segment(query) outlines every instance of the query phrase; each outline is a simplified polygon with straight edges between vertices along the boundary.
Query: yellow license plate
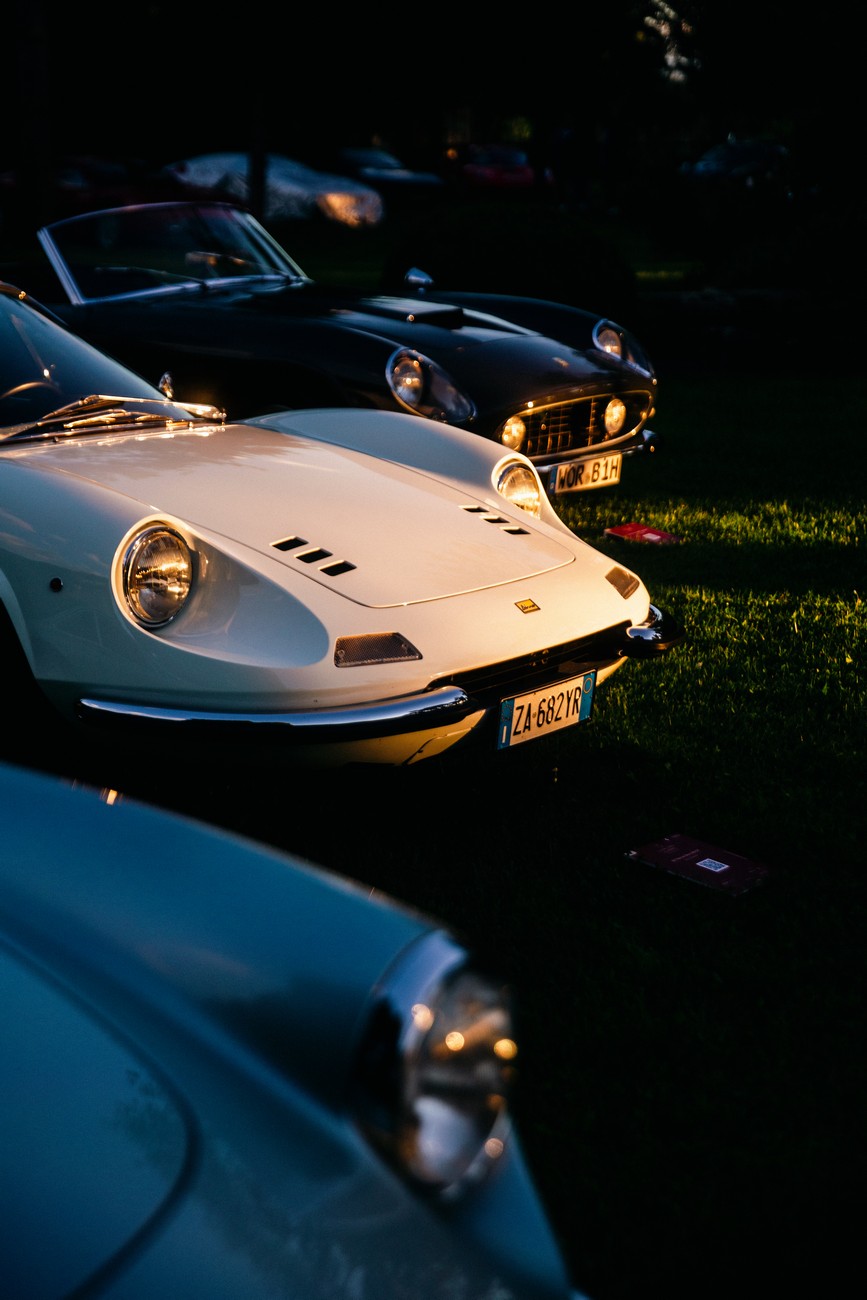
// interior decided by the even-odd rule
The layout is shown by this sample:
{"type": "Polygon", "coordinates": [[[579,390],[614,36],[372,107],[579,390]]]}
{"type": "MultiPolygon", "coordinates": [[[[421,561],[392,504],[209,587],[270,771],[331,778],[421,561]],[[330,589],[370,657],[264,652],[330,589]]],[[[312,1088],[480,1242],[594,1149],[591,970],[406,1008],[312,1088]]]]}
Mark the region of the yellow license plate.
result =
{"type": "Polygon", "coordinates": [[[615,453],[577,462],[570,462],[557,466],[554,489],[555,494],[613,486],[620,482],[622,463],[622,454],[615,453]]]}
{"type": "Polygon", "coordinates": [[[501,703],[497,749],[511,747],[587,720],[591,713],[596,677],[594,670],[564,682],[506,700],[501,703]]]}

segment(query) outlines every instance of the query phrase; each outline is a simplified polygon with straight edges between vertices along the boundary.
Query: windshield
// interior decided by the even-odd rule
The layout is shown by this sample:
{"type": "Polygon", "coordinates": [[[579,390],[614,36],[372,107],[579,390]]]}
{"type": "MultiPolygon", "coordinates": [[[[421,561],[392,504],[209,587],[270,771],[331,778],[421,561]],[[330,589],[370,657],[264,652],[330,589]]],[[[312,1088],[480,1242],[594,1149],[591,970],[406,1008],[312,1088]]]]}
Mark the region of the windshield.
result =
{"type": "Polygon", "coordinates": [[[10,429],[28,425],[61,408],[96,394],[115,394],[119,400],[134,399],[137,412],[146,410],[165,419],[189,419],[189,413],[179,406],[168,403],[160,391],[9,292],[0,294],[0,436],[10,429]]]}
{"type": "Polygon", "coordinates": [[[183,202],[139,205],[91,213],[55,223],[39,232],[39,239],[73,303],[161,290],[171,286],[206,285],[215,281],[243,277],[279,277],[281,281],[307,278],[285,251],[249,213],[221,204],[183,202]]]}

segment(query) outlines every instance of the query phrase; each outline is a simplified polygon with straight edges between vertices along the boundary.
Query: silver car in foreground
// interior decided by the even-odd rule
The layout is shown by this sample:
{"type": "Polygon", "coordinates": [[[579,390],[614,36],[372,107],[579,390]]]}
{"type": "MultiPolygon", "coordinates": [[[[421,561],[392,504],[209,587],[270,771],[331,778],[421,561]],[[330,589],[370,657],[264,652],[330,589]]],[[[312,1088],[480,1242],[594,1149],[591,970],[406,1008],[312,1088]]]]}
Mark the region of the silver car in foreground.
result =
{"type": "Polygon", "coordinates": [[[0,764],[0,1151],[0,1280],[9,1300],[86,1297],[121,1300],[562,1300],[575,1296],[508,1116],[517,1052],[508,989],[478,969],[461,941],[436,923],[341,877],[184,818],[102,792],[0,764]]]}

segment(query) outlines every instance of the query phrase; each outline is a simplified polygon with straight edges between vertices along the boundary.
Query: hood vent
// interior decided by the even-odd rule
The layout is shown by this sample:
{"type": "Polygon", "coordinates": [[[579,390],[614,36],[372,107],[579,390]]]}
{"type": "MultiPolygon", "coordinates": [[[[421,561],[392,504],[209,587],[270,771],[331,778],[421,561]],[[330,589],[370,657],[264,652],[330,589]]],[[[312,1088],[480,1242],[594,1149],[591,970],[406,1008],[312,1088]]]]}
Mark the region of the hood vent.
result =
{"type": "Polygon", "coordinates": [[[300,549],[309,545],[306,540],[298,536],[291,536],[271,544],[276,549],[283,552],[295,552],[295,558],[304,563],[317,565],[320,572],[328,576],[338,576],[354,570],[357,566],[346,560],[333,559],[331,552],[321,547],[313,547],[307,550],[300,549]],[[321,562],[332,559],[331,564],[321,562]]]}

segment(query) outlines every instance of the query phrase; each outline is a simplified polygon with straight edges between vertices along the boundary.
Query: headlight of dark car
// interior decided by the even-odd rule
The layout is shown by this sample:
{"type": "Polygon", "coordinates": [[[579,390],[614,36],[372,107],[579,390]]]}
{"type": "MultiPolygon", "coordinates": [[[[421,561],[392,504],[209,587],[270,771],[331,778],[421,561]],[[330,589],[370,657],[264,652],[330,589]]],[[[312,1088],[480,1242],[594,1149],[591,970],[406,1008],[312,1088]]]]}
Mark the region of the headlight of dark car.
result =
{"type": "Polygon", "coordinates": [[[390,389],[401,406],[413,413],[446,423],[461,424],[475,416],[475,407],[471,400],[458,388],[444,370],[424,355],[411,349],[401,348],[392,353],[386,367],[386,378],[390,389]]]}
{"type": "Polygon", "coordinates": [[[193,555],[186,542],[175,530],[158,524],[144,529],[131,540],[125,551],[122,569],[123,592],[131,614],[139,624],[151,627],[163,626],[174,618],[187,602],[193,587],[193,555]]]}
{"type": "Polygon", "coordinates": [[[415,1185],[444,1194],[454,1194],[468,1181],[481,1176],[502,1153],[509,1128],[508,1101],[516,1053],[508,991],[465,965],[465,954],[439,932],[424,938],[378,991],[376,1007],[359,1059],[360,1115],[363,1130],[388,1161],[415,1185]]]}
{"type": "Polygon", "coordinates": [[[592,334],[594,345],[600,350],[610,355],[614,355],[633,368],[649,376],[653,376],[655,371],[650,359],[636,338],[628,331],[609,320],[602,319],[595,324],[592,334]]]}

